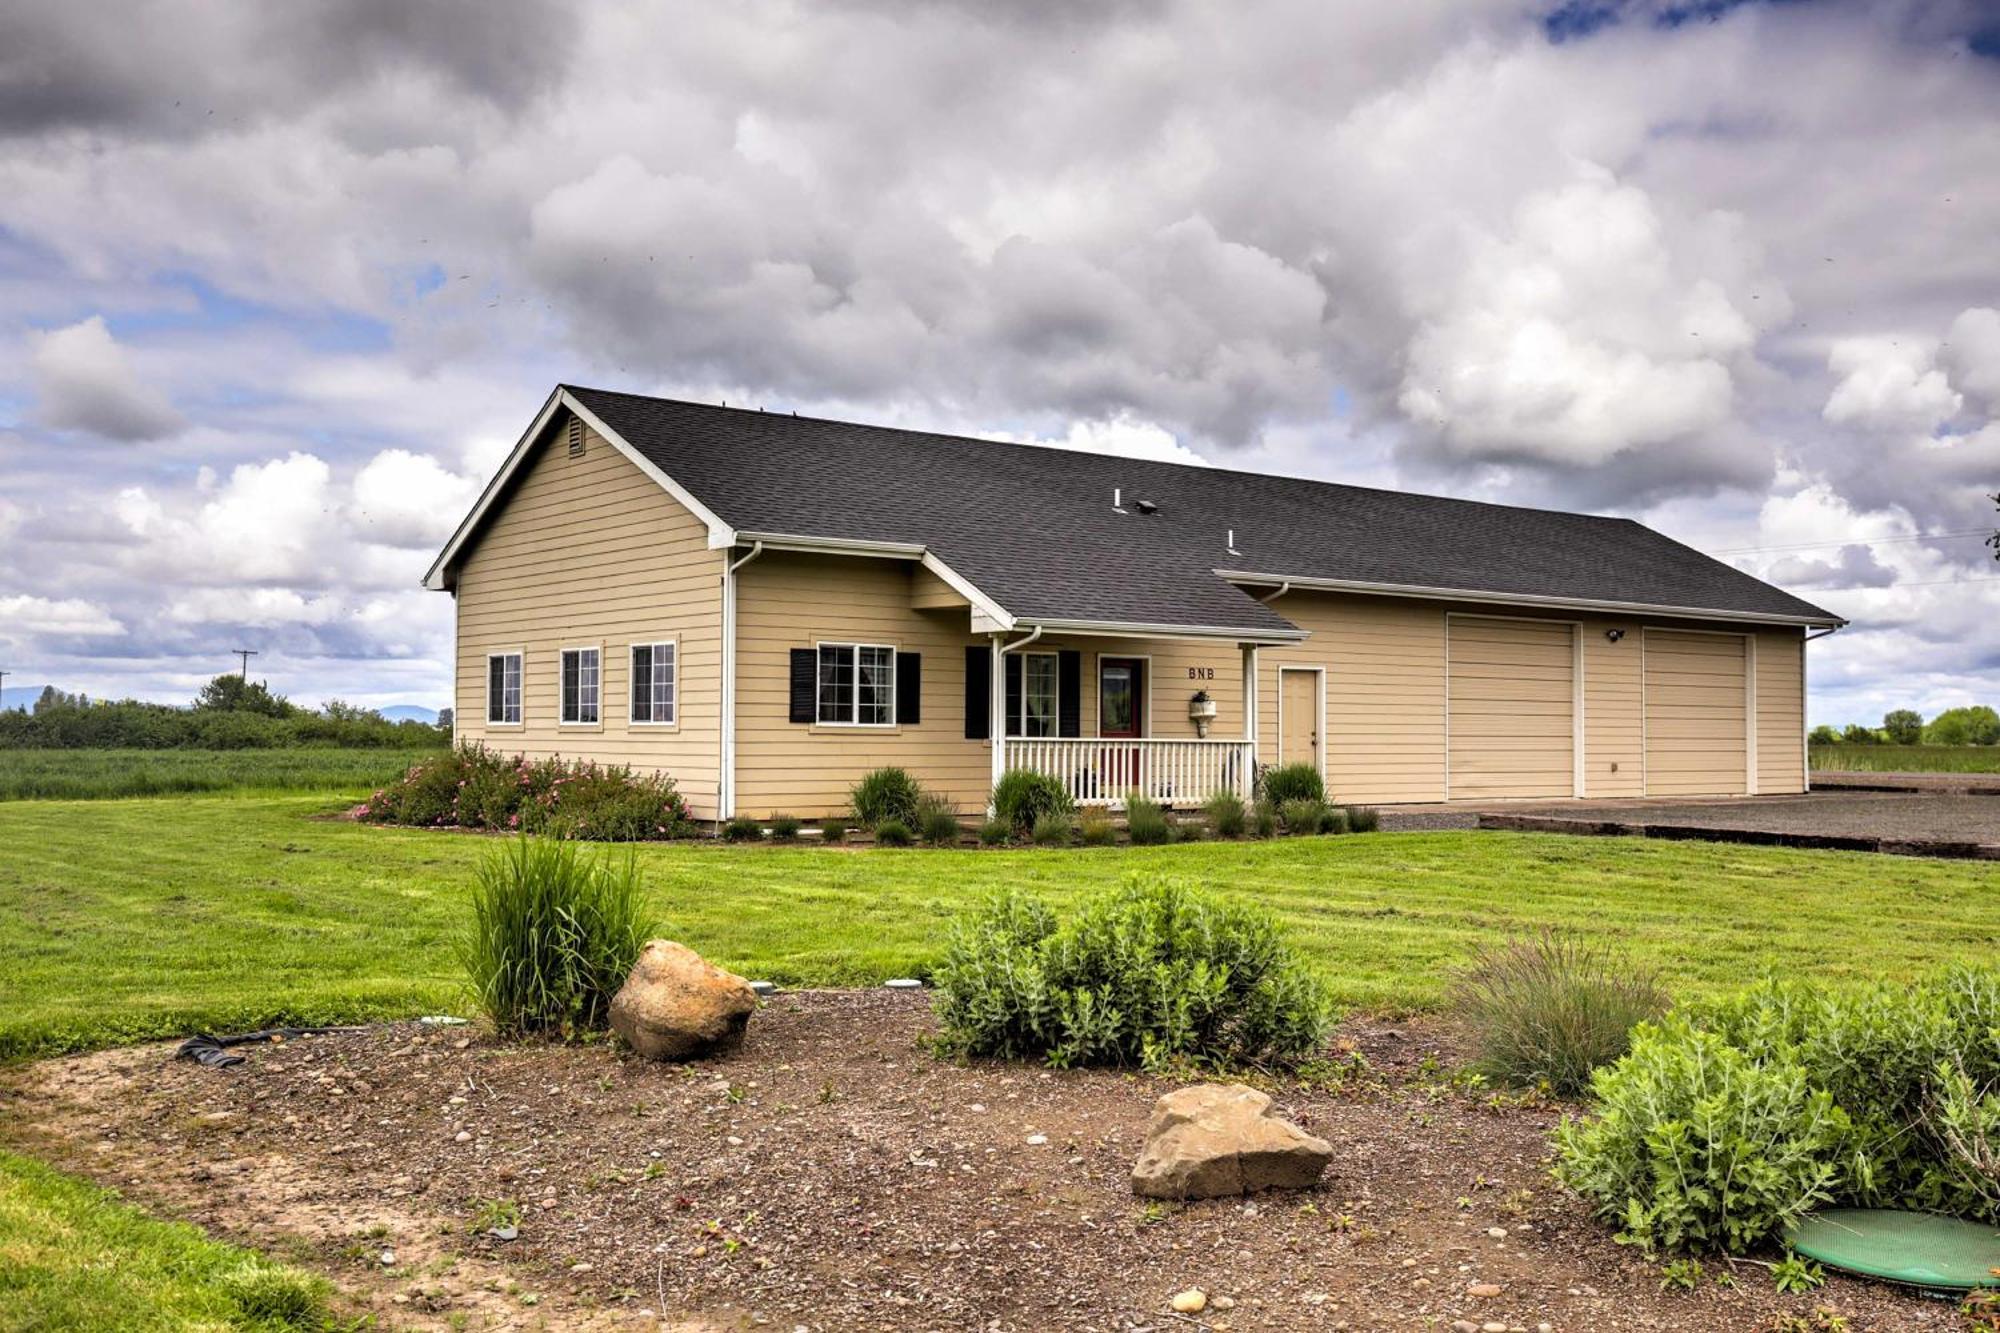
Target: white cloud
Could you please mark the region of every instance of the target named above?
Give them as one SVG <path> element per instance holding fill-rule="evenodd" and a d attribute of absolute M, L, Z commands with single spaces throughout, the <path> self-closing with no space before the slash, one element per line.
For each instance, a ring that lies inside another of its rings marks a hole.
<path fill-rule="evenodd" d="M 103 607 L 78 599 L 54 600 L 32 595 L 0 596 L 0 638 L 22 640 L 35 635 L 66 636 L 96 636 L 122 634 L 125 627 Z"/>
<path fill-rule="evenodd" d="M 1827 421 L 1879 429 L 1927 432 L 1952 418 L 1962 406 L 1962 396 L 1951 387 L 1944 372 L 1935 366 L 1937 345 L 1909 338 L 1861 337 L 1838 340 L 1828 352 L 1828 371 L 1842 377 L 1826 401 L 1822 413 Z"/>
<path fill-rule="evenodd" d="M 1950 369 L 1952 381 L 1957 388 L 1980 399 L 1989 412 L 2000 414 L 2000 311 L 1991 307 L 1967 308 L 1957 316 L 1950 327 L 1940 359 Z"/>
<path fill-rule="evenodd" d="M 482 480 L 452 473 L 431 457 L 393 448 L 376 455 L 353 478 L 350 520 L 354 531 L 367 539 L 394 546 L 437 551 L 470 509 L 482 486 Z"/>
<path fill-rule="evenodd" d="M 125 349 L 114 340 L 102 316 L 92 316 L 76 324 L 31 336 L 31 363 L 35 378 L 40 420 L 57 429 L 80 430 L 111 439 L 130 442 L 149 440 L 175 433 L 185 422 L 159 391 L 140 380 Z"/>

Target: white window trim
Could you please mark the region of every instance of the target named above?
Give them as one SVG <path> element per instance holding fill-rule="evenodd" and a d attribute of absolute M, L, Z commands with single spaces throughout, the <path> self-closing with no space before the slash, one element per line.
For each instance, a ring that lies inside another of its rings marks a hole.
<path fill-rule="evenodd" d="M 557 654 L 558 660 L 556 709 L 559 728 L 586 731 L 599 731 L 603 730 L 605 681 L 604 658 L 601 642 L 560 645 Z M 569 652 L 596 651 L 598 660 L 597 716 L 595 721 L 578 721 L 564 720 L 562 716 L 564 656 Z"/>
<path fill-rule="evenodd" d="M 525 725 L 526 711 L 526 656 L 523 648 L 505 648 L 484 653 L 482 722 L 485 727 L 517 730 Z M 494 658 L 516 657 L 520 659 L 520 684 L 517 719 L 510 722 L 492 720 L 491 662 Z M 458 726 L 458 714 L 454 712 L 454 726 Z"/>
<path fill-rule="evenodd" d="M 682 679 L 677 636 L 667 636 L 659 638 L 636 640 L 627 645 L 627 673 L 625 695 L 627 706 L 627 723 L 629 727 L 659 730 L 676 730 L 679 726 L 679 707 Z M 661 646 L 669 646 L 673 651 L 674 666 L 672 708 L 673 717 L 665 722 L 652 719 L 639 720 L 632 716 L 632 706 L 634 675 L 634 654 L 638 648 L 645 647 L 656 649 Z"/>
<path fill-rule="evenodd" d="M 830 729 L 887 731 L 896 729 L 900 724 L 897 707 L 899 645 L 853 640 L 815 640 L 815 698 L 814 727 Z M 818 665 L 820 651 L 828 647 L 850 649 L 854 655 L 855 676 L 853 694 L 852 715 L 848 721 L 828 721 L 821 717 L 819 709 Z M 884 722 L 859 722 L 859 650 L 863 648 L 881 649 L 890 652 L 889 720 Z"/>
<path fill-rule="evenodd" d="M 1061 699 L 1061 677 L 1060 650 L 1045 651 L 1026 651 L 1008 655 L 1022 660 L 1022 683 L 1020 716 L 1006 719 L 1010 728 L 1007 735 L 1009 741 L 1059 738 L 1062 722 Z M 1053 730 L 1045 737 L 1030 736 L 1026 731 L 1028 688 L 1027 660 L 1038 657 L 1050 659 L 1055 665 L 1055 686 L 1052 719 Z"/>

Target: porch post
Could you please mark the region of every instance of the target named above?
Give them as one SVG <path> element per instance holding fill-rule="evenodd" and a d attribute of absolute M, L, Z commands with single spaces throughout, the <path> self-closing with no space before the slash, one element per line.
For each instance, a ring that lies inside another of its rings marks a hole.
<path fill-rule="evenodd" d="M 992 761 L 992 785 L 997 786 L 1006 769 L 1006 748 L 1007 744 L 1005 710 L 1006 686 L 1003 655 L 1001 649 L 1003 636 L 996 634 L 990 638 L 991 649 L 989 731 Z M 989 799 L 989 813 L 994 813 L 991 808 Z"/>
<path fill-rule="evenodd" d="M 1239 778 L 1240 796 L 1247 802 L 1251 797 L 1253 789 L 1254 769 L 1257 762 L 1259 728 L 1258 717 L 1258 649 L 1255 643 L 1241 644 L 1244 730 L 1244 738 L 1248 743 L 1248 762 Z"/>

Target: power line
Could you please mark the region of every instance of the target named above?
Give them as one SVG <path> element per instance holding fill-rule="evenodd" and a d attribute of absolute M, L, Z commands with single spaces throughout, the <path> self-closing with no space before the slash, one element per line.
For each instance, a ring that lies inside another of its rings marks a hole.
<path fill-rule="evenodd" d="M 1934 540 L 1946 540 L 1989 536 L 1992 529 L 1976 529 L 1903 535 L 1871 539 L 1787 544 L 1737 548 L 1726 548 L 1710 551 L 1712 555 L 1748 554 L 1826 548 L 1836 548 Z"/>
<path fill-rule="evenodd" d="M 1810 590 L 1821 592 L 1843 592 L 1894 591 L 1907 588 L 1966 584 L 1982 582 L 2000 582 L 2000 576 L 1976 576 L 1958 579 L 1946 579 L 1903 582 L 1884 585 L 1851 585 Z"/>

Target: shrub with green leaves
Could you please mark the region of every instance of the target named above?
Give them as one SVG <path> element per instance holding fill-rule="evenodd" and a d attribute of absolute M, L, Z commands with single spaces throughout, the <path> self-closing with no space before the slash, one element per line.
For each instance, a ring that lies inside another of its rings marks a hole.
<path fill-rule="evenodd" d="M 792 842 L 797 840 L 802 827 L 801 821 L 795 817 L 784 814 L 777 814 L 772 816 L 769 822 L 769 832 L 772 839 L 778 842 Z"/>
<path fill-rule="evenodd" d="M 1128 796 L 1126 803 L 1126 817 L 1128 837 L 1134 845 L 1161 845 L 1171 841 L 1173 834 L 1172 825 L 1165 811 L 1158 803 L 1135 793 Z"/>
<path fill-rule="evenodd" d="M 899 819 L 885 818 L 873 827 L 874 840 L 878 846 L 891 847 L 908 847 L 914 842 L 915 836 L 910 827 Z"/>
<path fill-rule="evenodd" d="M 217 1283 L 221 1290 L 240 1310 L 247 1325 L 254 1328 L 296 1330 L 307 1333 L 333 1326 L 329 1302 L 332 1285 L 322 1278 L 260 1259 L 246 1262 L 220 1275 Z"/>
<path fill-rule="evenodd" d="M 1325 794 L 1323 781 L 1315 766 L 1309 763 L 1294 763 L 1269 768 L 1262 774 L 1262 795 L 1280 808 L 1292 800 L 1308 799 L 1317 802 L 1324 802 Z"/>
<path fill-rule="evenodd" d="M 1007 770 L 993 788 L 992 805 L 996 816 L 1020 833 L 1028 833 L 1042 816 L 1049 813 L 1073 814 L 1075 805 L 1065 786 L 1058 778 L 1031 770 L 1015 768 Z"/>
<path fill-rule="evenodd" d="M 1063 846 L 1070 843 L 1076 830 L 1076 818 L 1066 811 L 1046 811 L 1036 819 L 1031 834 L 1033 842 L 1039 846 Z"/>
<path fill-rule="evenodd" d="M 1320 832 L 1327 808 L 1323 800 L 1311 797 L 1298 797 L 1281 803 L 1278 807 L 1279 818 L 1287 834 L 1295 836 L 1312 835 Z"/>
<path fill-rule="evenodd" d="M 845 841 L 848 831 L 848 820 L 836 817 L 822 820 L 819 826 L 822 843 L 826 845 L 836 845 Z"/>
<path fill-rule="evenodd" d="M 866 773 L 850 790 L 850 803 L 856 822 L 871 830 L 885 821 L 894 820 L 908 828 L 916 821 L 923 794 L 920 784 L 907 770 L 899 767 L 881 767 Z"/>
<path fill-rule="evenodd" d="M 477 1004 L 501 1036 L 543 1034 L 570 1037 L 604 1027 L 611 1000 L 626 978 L 653 928 L 635 858 L 628 852 L 619 860 L 587 856 L 575 842 L 523 835 L 494 850 L 482 861 L 471 897 L 472 922 L 457 947 Z"/>
<path fill-rule="evenodd" d="M 1635 1031 L 1629 1055 L 1593 1076 L 1594 1113 L 1558 1130 L 1559 1174 L 1632 1241 L 1648 1248 L 1740 1250 L 1778 1235 L 1799 1210 L 1821 1204 L 1940 1212 L 2000 1223 L 2000 1200 L 1990 1148 L 2000 1112 L 2000 971 L 1960 967 L 1915 984 L 1840 988 L 1770 980 L 1729 999 L 1683 1010 Z"/>
<path fill-rule="evenodd" d="M 1249 817 L 1249 832 L 1256 838 L 1270 838 L 1276 835 L 1279 827 L 1279 818 L 1276 806 L 1267 799 L 1260 799 L 1252 806 Z"/>
<path fill-rule="evenodd" d="M 1451 982 L 1447 1006 L 1470 1044 L 1472 1068 L 1489 1078 L 1512 1085 L 1541 1086 L 1563 1097 L 1581 1096 L 1594 1071 L 1626 1054 L 1636 1025 L 1658 1019 L 1668 1010 L 1669 1000 L 1649 972 L 1578 936 L 1548 931 L 1483 949 Z"/>
<path fill-rule="evenodd" d="M 721 831 L 721 836 L 726 842 L 758 842 L 762 840 L 763 832 L 759 824 L 747 816 L 736 816 L 725 823 Z"/>
<path fill-rule="evenodd" d="M 1101 1065 L 1160 1068 L 1184 1061 L 1217 1068 L 1299 1062 L 1322 1047 L 1334 1015 L 1324 987 L 1284 942 L 1273 916 L 1170 879 L 1132 877 L 1122 887 L 1087 900 L 1070 920 L 1060 924 L 1045 903 L 1015 891 L 1006 891 L 955 923 L 935 981 L 946 1046 L 970 1056 L 1041 1060 L 1058 1067 Z"/>
<path fill-rule="evenodd" d="M 1222 789 L 1210 796 L 1203 806 L 1204 815 L 1211 830 L 1217 837 L 1234 838 L 1241 836 L 1246 828 L 1247 811 L 1243 800 L 1234 792 Z"/>
<path fill-rule="evenodd" d="M 1376 832 L 1380 827 L 1380 813 L 1374 807 L 1350 805 L 1344 808 L 1349 832 L 1361 833 Z"/>
<path fill-rule="evenodd" d="M 1337 806 L 1322 806 L 1320 813 L 1318 832 L 1329 835 L 1340 835 L 1351 831 L 1346 810 Z"/>
<path fill-rule="evenodd" d="M 414 765 L 403 778 L 375 792 L 357 811 L 363 820 L 424 827 L 458 827 L 517 831 L 602 841 L 643 841 L 690 836 L 694 827 L 672 779 L 662 774 L 642 774 L 624 766 L 503 755 L 473 742 Z"/>
<path fill-rule="evenodd" d="M 963 834 L 956 810 L 942 798 L 928 797 L 921 803 L 918 813 L 918 830 L 927 844 L 934 846 L 956 846 Z"/>
<path fill-rule="evenodd" d="M 1085 810 L 1076 821 L 1076 829 L 1079 840 L 1086 846 L 1101 847 L 1114 845 L 1117 839 L 1117 829 L 1109 811 L 1102 807 L 1093 806 Z"/>
<path fill-rule="evenodd" d="M 990 818 L 982 823 L 978 831 L 979 842 L 986 846 L 1003 846 L 1011 841 L 1014 831 L 1006 821 L 996 818 Z"/>

